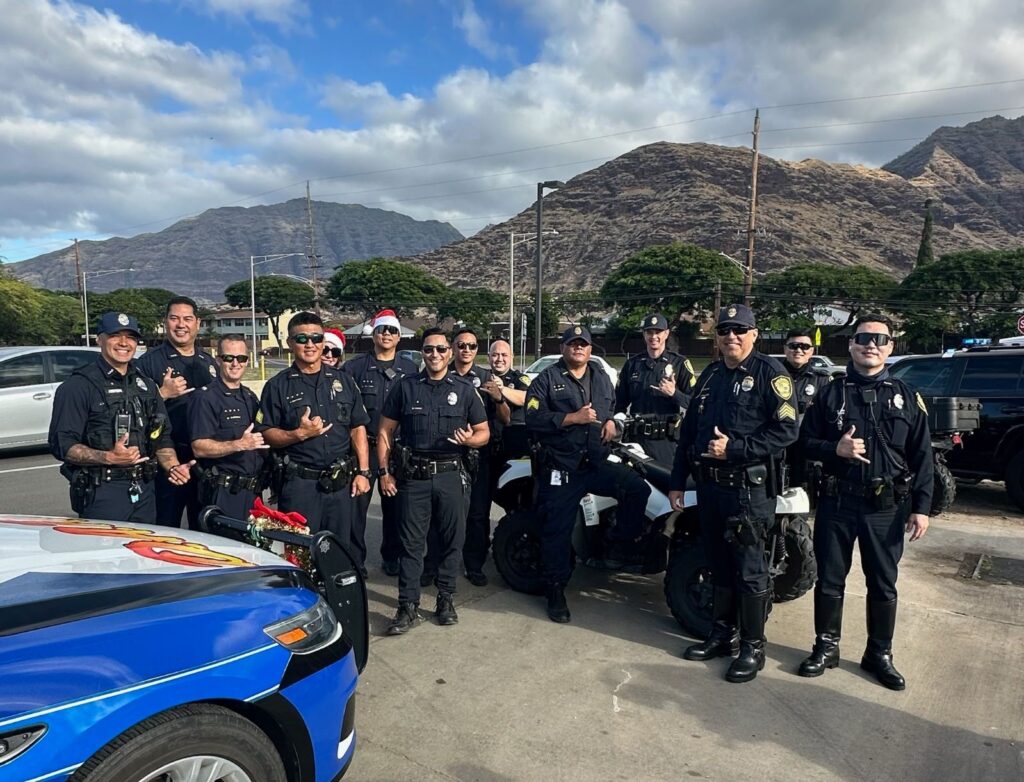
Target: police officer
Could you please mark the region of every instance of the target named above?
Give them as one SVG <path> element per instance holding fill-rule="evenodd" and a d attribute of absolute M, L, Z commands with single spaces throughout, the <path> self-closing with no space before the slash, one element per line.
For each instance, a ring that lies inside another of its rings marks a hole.
<path fill-rule="evenodd" d="M 633 423 L 635 434 L 627 438 L 641 445 L 647 454 L 666 465 L 671 465 L 674 459 L 676 430 L 685 411 L 696 378 L 690 360 L 666 348 L 670 333 L 668 321 L 661 313 L 651 313 L 644 318 L 641 327 L 647 351 L 630 358 L 620 372 L 616 391 L 615 412 L 641 416 L 644 420 Z"/>
<path fill-rule="evenodd" d="M 340 329 L 334 328 L 327 328 L 324 333 L 323 354 L 323 363 L 328 366 L 333 367 L 341 367 L 343 361 L 346 344 L 346 339 L 344 334 Z"/>
<path fill-rule="evenodd" d="M 433 328 L 424 331 L 422 349 L 426 368 L 416 375 L 404 377 L 390 392 L 382 410 L 377 447 L 382 494 L 399 498 L 399 531 L 402 548 L 399 577 L 398 611 L 386 631 L 390 635 L 401 635 L 419 623 L 420 582 L 427 531 L 433 523 L 437 528 L 439 561 L 435 615 L 440 625 L 453 625 L 459 620 L 453 602 L 457 581 L 457 565 L 464 536 L 470 488 L 465 465 L 466 449 L 483 447 L 490 437 L 483 402 L 471 384 L 448 372 L 449 343 L 442 329 Z M 394 434 L 400 426 L 402 435 L 401 449 L 395 447 Z M 394 462 L 397 475 L 391 469 Z"/>
<path fill-rule="evenodd" d="M 196 340 L 201 324 L 196 304 L 190 297 L 173 297 L 166 306 L 164 322 L 166 339 L 160 346 L 149 349 L 137 362 L 140 371 L 156 382 L 167 408 L 178 459 L 183 463 L 193 460 L 188 416 L 189 396 L 195 389 L 205 386 L 218 376 L 217 366 L 211 356 L 197 346 Z M 157 524 L 180 527 L 183 509 L 187 511 L 187 527 L 196 529 L 200 507 L 195 480 L 178 486 L 168 476 L 158 475 L 156 480 Z"/>
<path fill-rule="evenodd" d="M 912 542 L 923 537 L 928 528 L 933 479 L 932 452 L 925 405 L 920 395 L 900 380 L 890 377 L 884 360 L 892 353 L 891 325 L 885 317 L 867 314 L 856 321 L 846 374 L 825 388 L 805 418 L 800 436 L 808 457 L 823 462 L 823 476 L 814 528 L 814 544 L 818 570 L 814 609 L 816 640 L 811 654 L 800 666 L 799 675 L 814 677 L 838 665 L 845 585 L 851 565 L 854 542 L 858 540 L 867 589 L 867 646 L 860 665 L 889 689 L 904 690 L 906 681 L 893 665 L 892 645 L 897 609 L 896 579 L 906 531 Z"/>
<path fill-rule="evenodd" d="M 720 309 L 716 329 L 716 339 L 722 358 L 706 367 L 699 377 L 683 424 L 673 469 L 670 496 L 671 506 L 682 511 L 687 476 L 696 479 L 701 536 L 712 571 L 713 595 L 713 625 L 708 640 L 685 649 L 684 658 L 694 661 L 738 654 L 725 676 L 729 682 L 750 682 L 764 666 L 764 629 L 769 600 L 769 575 L 764 543 L 775 513 L 776 471 L 783 452 L 798 436 L 796 404 L 791 379 L 777 360 L 754 350 L 758 333 L 753 313 L 745 305 L 737 304 Z"/>
<path fill-rule="evenodd" d="M 123 313 L 108 312 L 101 317 L 96 329 L 100 355 L 95 362 L 77 369 L 56 391 L 48 438 L 50 450 L 57 459 L 64 462 L 60 472 L 71 482 L 71 507 L 83 518 L 156 523 L 156 502 L 153 481 L 159 464 L 174 485 L 182 485 L 189 481 L 192 462 L 180 463 L 173 447 L 166 409 L 154 383 L 138 371 L 133 360 L 141 335 L 136 318 Z"/>
<path fill-rule="evenodd" d="M 241 382 L 249 357 L 245 340 L 241 334 L 228 334 L 218 340 L 219 377 L 194 393 L 189 408 L 189 427 L 192 438 L 191 447 L 197 458 L 196 479 L 199 486 L 198 495 L 201 505 L 217 505 L 227 516 L 246 519 L 255 498 L 261 494 L 264 477 L 265 445 L 262 434 L 253 431 L 259 406 L 259 398 Z"/>
<path fill-rule="evenodd" d="M 528 455 L 529 449 L 525 421 L 526 392 L 530 384 L 530 377 L 515 370 L 512 365 L 513 358 L 510 344 L 503 340 L 496 340 L 489 346 L 488 357 L 493 381 L 483 384 L 482 390 L 499 404 L 498 397 L 510 408 L 510 419 L 508 424 L 501 424 L 496 420 L 496 427 L 492 429 L 492 491 L 500 475 L 500 471 L 506 461 Z"/>
<path fill-rule="evenodd" d="M 787 332 L 782 364 L 793 380 L 799 424 L 809 408 L 813 404 L 821 390 L 830 383 L 832 377 L 812 368 L 811 359 L 815 351 L 814 343 L 810 331 L 806 329 L 794 329 Z M 789 485 L 806 485 L 808 479 L 806 458 L 799 440 L 786 451 L 786 461 L 789 472 Z"/>
<path fill-rule="evenodd" d="M 281 483 L 278 506 L 281 511 L 301 513 L 313 532 L 323 529 L 333 532 L 344 546 L 351 549 L 352 529 L 358 512 L 357 497 L 368 492 L 370 474 L 366 427 L 370 420 L 352 376 L 322 363 L 324 335 L 322 320 L 315 313 L 301 312 L 292 317 L 288 326 L 288 344 L 295 356 L 292 366 L 271 378 L 264 388 L 256 421 L 266 443 L 276 450 Z"/>
<path fill-rule="evenodd" d="M 377 313 L 372 320 L 372 351 L 352 357 L 341 368 L 354 378 L 361 393 L 363 402 L 370 419 L 367 428 L 370 453 L 371 487 L 377 479 L 379 466 L 377 460 L 376 441 L 382 407 L 390 391 L 403 377 L 416 374 L 419 370 L 410 359 L 397 356 L 397 348 L 400 338 L 400 323 L 394 311 L 385 309 Z M 382 536 L 380 550 L 383 571 L 390 576 L 398 576 L 401 548 L 398 533 L 398 511 L 396 498 L 381 494 Z M 366 556 L 365 535 L 366 520 L 372 491 L 358 497 L 358 514 L 353 525 L 353 552 L 358 556 L 360 565 L 364 565 Z"/>
<path fill-rule="evenodd" d="M 611 533 L 606 560 L 611 561 L 628 556 L 630 543 L 642 533 L 646 503 L 651 490 L 641 477 L 623 465 L 606 461 L 610 451 L 608 444 L 617 433 L 613 418 L 614 392 L 610 378 L 596 361 L 591 362 L 592 340 L 589 331 L 581 326 L 568 327 L 562 336 L 562 358 L 539 374 L 530 385 L 526 397 L 526 426 L 540 445 L 537 474 L 538 500 L 542 512 L 541 553 L 546 589 L 548 617 L 554 622 L 565 623 L 571 619 L 564 592 L 571 573 L 571 538 L 581 499 L 587 493 L 617 498 L 617 522 Z"/>

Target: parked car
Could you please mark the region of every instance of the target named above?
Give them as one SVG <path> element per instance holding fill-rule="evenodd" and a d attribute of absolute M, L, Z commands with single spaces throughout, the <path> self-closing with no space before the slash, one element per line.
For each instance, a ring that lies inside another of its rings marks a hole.
<path fill-rule="evenodd" d="M 545 369 L 556 362 L 562 356 L 557 354 L 553 354 L 543 356 L 528 366 L 524 371 L 531 381 Z M 617 384 L 618 375 L 618 371 L 608 363 L 605 359 L 598 356 L 592 356 L 592 360 L 598 362 L 611 379 L 613 387 Z"/>
<path fill-rule="evenodd" d="M 890 367 L 891 374 L 913 386 L 926 398 L 932 396 L 977 398 L 981 404 L 979 429 L 963 438 L 963 447 L 950 451 L 946 460 L 954 476 L 966 479 L 988 479 L 1005 481 L 1010 497 L 1024 509 L 1024 347 L 988 346 L 957 351 L 946 355 L 911 356 Z"/>
<path fill-rule="evenodd" d="M 404 349 L 396 352 L 398 357 L 407 359 L 413 362 L 413 363 L 421 372 L 424 367 L 424 361 L 421 351 L 408 349 Z"/>
<path fill-rule="evenodd" d="M 365 583 L 343 547 L 327 532 L 310 538 L 311 573 L 255 546 L 215 535 L 151 526 L 31 516 L 0 516 L 0 718 L 0 779 L 93 782 L 204 780 L 211 782 L 333 782 L 344 773 L 354 754 L 354 692 L 367 647 Z"/>
<path fill-rule="evenodd" d="M 843 374 L 845 371 L 845 367 L 834 363 L 829 357 L 822 355 L 815 355 L 810 358 L 810 364 L 813 370 L 819 373 L 833 377 Z M 770 354 L 781 362 L 784 358 L 784 354 Z"/>

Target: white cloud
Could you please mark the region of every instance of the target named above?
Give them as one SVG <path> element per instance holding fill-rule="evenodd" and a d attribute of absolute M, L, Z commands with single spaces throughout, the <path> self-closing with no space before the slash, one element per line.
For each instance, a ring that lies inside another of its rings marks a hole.
<path fill-rule="evenodd" d="M 493 40 L 488 22 L 480 15 L 475 6 L 473 0 L 462 0 L 454 15 L 454 25 L 464 34 L 467 44 L 492 60 L 507 59 L 512 60 L 515 56 L 515 51 L 513 47 L 499 44 Z"/>
<path fill-rule="evenodd" d="M 309 17 L 309 7 L 306 0 L 184 0 L 190 5 L 213 16 L 221 15 L 232 18 L 249 19 L 272 24 L 286 30 L 298 29 Z"/>

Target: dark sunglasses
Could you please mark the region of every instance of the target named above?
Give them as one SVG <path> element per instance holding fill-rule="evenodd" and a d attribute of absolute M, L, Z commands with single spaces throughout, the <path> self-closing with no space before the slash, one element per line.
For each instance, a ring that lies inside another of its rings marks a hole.
<path fill-rule="evenodd" d="M 324 350 L 324 355 L 327 356 L 328 355 L 336 359 L 341 358 L 343 352 L 340 348 L 330 347 L 329 348 L 325 347 Z"/>
<path fill-rule="evenodd" d="M 389 326 L 380 326 L 375 329 L 376 333 L 383 334 L 399 335 L 401 330 L 397 327 L 388 325 Z"/>
<path fill-rule="evenodd" d="M 248 363 L 249 357 L 247 354 L 233 355 L 223 354 L 218 357 L 224 363 L 229 363 L 236 362 L 242 364 Z"/>
<path fill-rule="evenodd" d="M 324 340 L 324 333 L 298 333 L 290 337 L 291 340 L 300 345 L 304 345 L 310 342 L 314 344 L 321 344 Z"/>
<path fill-rule="evenodd" d="M 891 342 L 891 338 L 888 334 L 880 333 L 865 332 L 859 333 L 853 336 L 854 343 L 860 346 L 867 346 L 873 342 L 876 346 L 881 347 L 887 345 Z"/>
<path fill-rule="evenodd" d="M 459 349 L 476 350 L 478 349 L 478 343 L 460 342 L 462 341 L 456 343 L 456 347 Z"/>
<path fill-rule="evenodd" d="M 450 349 L 449 346 L 443 345 L 431 345 L 429 346 L 423 346 L 421 351 L 425 354 L 431 354 L 435 352 L 442 355 L 447 353 Z"/>
<path fill-rule="evenodd" d="M 743 326 L 720 326 L 715 329 L 717 336 L 726 336 L 731 333 L 740 336 L 745 335 L 752 330 L 751 327 Z"/>
<path fill-rule="evenodd" d="M 808 351 L 814 348 L 810 343 L 803 343 L 789 342 L 784 346 L 788 349 L 795 351 Z"/>

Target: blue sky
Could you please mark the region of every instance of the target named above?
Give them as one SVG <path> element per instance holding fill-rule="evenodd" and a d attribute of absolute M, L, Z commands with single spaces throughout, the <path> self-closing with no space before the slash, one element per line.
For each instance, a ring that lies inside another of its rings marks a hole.
<path fill-rule="evenodd" d="M 538 179 L 566 179 L 646 143 L 662 140 L 747 145 L 755 105 L 762 110 L 762 148 L 770 156 L 878 165 L 900 154 L 940 125 L 960 125 L 993 113 L 1018 117 L 1024 106 L 1024 5 L 1014 0 L 837 0 L 833 3 L 799 0 L 771 7 L 757 0 L 544 0 L 381 0 L 377 2 L 304 0 L 0 0 L 0 71 L 8 76 L 0 101 L 0 255 L 14 261 L 65 247 L 72 238 L 103 238 L 157 230 L 210 207 L 277 202 L 302 195 L 308 178 L 314 198 L 392 209 L 420 219 L 448 220 L 466 236 L 530 207 Z M 835 101 L 838 97 L 883 96 L 864 101 Z"/>

